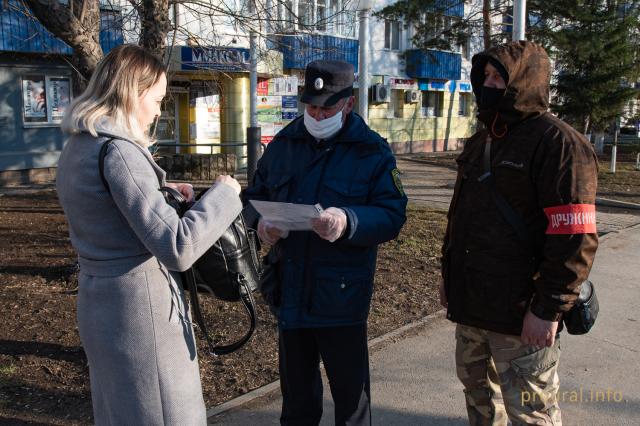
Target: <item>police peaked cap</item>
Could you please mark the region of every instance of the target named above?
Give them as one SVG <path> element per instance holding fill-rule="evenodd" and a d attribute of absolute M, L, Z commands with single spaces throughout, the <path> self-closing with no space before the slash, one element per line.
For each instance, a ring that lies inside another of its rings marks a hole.
<path fill-rule="evenodd" d="M 354 66 L 348 62 L 333 60 L 318 60 L 308 64 L 305 71 L 305 83 L 303 92 L 300 99 L 302 103 L 325 107 L 329 107 L 335 105 L 340 99 L 352 96 L 353 92 L 354 74 Z"/>

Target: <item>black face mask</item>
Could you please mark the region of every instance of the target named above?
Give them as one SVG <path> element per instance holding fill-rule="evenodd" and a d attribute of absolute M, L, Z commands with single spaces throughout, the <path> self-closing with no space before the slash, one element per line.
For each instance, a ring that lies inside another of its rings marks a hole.
<path fill-rule="evenodd" d="M 503 96 L 505 92 L 504 88 L 500 89 L 486 86 L 482 86 L 481 89 L 480 97 L 477 102 L 480 110 L 489 110 L 494 108 L 498 103 Z"/>

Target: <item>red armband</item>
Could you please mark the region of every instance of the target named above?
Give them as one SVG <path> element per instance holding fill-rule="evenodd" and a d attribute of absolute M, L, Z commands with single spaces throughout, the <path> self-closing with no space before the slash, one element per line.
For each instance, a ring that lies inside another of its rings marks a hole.
<path fill-rule="evenodd" d="M 548 227 L 545 234 L 573 234 L 596 233 L 596 218 L 595 205 L 591 204 L 570 204 L 545 208 L 544 211 L 548 220 Z"/>

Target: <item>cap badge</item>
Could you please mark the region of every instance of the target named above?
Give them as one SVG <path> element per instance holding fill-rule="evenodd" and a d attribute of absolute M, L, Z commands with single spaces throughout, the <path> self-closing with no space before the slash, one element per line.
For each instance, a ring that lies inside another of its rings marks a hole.
<path fill-rule="evenodd" d="M 316 78 L 314 82 L 314 86 L 316 90 L 320 90 L 324 87 L 324 83 L 322 78 Z"/>

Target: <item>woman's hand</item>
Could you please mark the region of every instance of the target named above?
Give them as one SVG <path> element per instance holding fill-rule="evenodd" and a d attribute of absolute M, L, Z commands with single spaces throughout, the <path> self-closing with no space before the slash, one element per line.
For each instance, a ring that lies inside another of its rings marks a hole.
<path fill-rule="evenodd" d="M 181 193 L 187 202 L 193 202 L 195 198 L 195 193 L 192 185 L 188 183 L 168 183 L 167 181 L 166 186 L 170 187 L 176 190 Z"/>
<path fill-rule="evenodd" d="M 236 192 L 239 195 L 241 191 L 241 187 L 237 180 L 232 177 L 228 175 L 221 175 L 216 178 L 215 183 L 221 183 L 232 187 Z"/>

